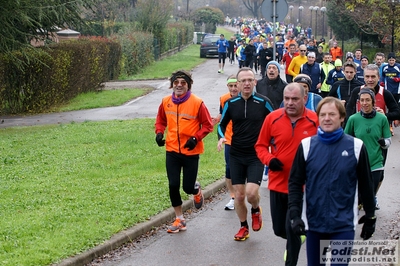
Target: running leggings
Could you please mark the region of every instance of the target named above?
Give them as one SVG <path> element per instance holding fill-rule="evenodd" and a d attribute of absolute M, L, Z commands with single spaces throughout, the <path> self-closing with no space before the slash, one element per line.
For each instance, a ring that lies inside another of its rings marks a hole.
<path fill-rule="evenodd" d="M 189 156 L 178 153 L 172 152 L 166 152 L 166 165 L 167 175 L 169 183 L 169 193 L 172 206 L 175 207 L 182 205 L 182 201 L 180 193 L 180 179 L 182 168 L 183 170 L 182 187 L 185 193 L 194 195 L 198 193 L 198 189 L 195 189 L 194 187 L 196 180 L 198 171 L 199 155 L 193 155 Z"/>
<path fill-rule="evenodd" d="M 288 206 L 288 194 L 270 190 L 270 207 L 273 229 L 275 235 L 283 238 L 287 240 L 286 246 L 287 254 L 285 265 L 291 265 L 296 266 L 297 264 L 299 254 L 301 247 L 301 240 L 300 236 L 295 234 L 291 228 L 289 211 Z"/>

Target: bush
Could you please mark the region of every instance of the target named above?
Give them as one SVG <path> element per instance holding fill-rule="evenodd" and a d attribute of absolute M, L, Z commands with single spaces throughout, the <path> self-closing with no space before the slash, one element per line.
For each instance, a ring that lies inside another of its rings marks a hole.
<path fill-rule="evenodd" d="M 24 61 L 26 57 L 22 57 L 21 51 L 12 54 L 24 63 L 22 68 L 17 66 L 17 63 L 8 56 L 1 56 L 0 65 L 0 84 L 1 113 L 10 114 L 31 112 L 33 113 L 44 112 L 54 105 L 66 102 L 82 92 L 94 91 L 99 89 L 102 83 L 119 76 L 119 59 L 121 55 L 121 49 L 119 44 L 104 38 L 83 38 L 79 40 L 68 41 L 52 45 L 48 48 L 37 48 L 39 51 L 35 61 Z"/>

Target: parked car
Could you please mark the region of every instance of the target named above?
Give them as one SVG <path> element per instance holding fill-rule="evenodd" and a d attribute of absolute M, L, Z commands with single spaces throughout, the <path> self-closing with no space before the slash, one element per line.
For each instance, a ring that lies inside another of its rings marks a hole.
<path fill-rule="evenodd" d="M 218 56 L 218 48 L 216 45 L 216 41 L 218 41 L 220 37 L 219 35 L 213 34 L 208 34 L 210 35 L 205 35 L 201 43 L 200 50 L 200 58 L 204 58 L 208 56 Z"/>

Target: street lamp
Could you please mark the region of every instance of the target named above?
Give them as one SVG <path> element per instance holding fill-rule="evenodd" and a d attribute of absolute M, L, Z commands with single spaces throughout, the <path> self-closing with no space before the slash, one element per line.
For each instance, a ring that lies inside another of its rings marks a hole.
<path fill-rule="evenodd" d="M 305 8 L 303 6 L 299 6 L 298 10 L 299 8 L 299 22 L 301 25 L 301 20 L 302 10 Z"/>
<path fill-rule="evenodd" d="M 395 21 L 395 13 L 396 5 L 399 4 L 400 4 L 400 0 L 387 0 L 391 8 L 392 12 L 392 22 L 391 29 L 392 33 L 391 44 L 391 52 L 394 52 L 394 43 L 395 39 L 394 35 Z"/>
<path fill-rule="evenodd" d="M 324 24 L 324 18 L 326 10 L 326 7 L 321 7 L 320 11 L 322 12 L 322 38 L 324 38 L 325 25 Z"/>
<path fill-rule="evenodd" d="M 293 23 L 292 16 L 292 11 L 294 7 L 295 6 L 291 5 L 289 6 L 290 14 L 290 23 Z"/>
<path fill-rule="evenodd" d="M 317 27 L 318 23 L 317 19 L 317 15 L 319 8 L 318 6 L 314 6 L 313 9 L 314 10 L 316 14 L 315 21 L 315 38 L 317 38 Z"/>
<path fill-rule="evenodd" d="M 312 12 L 314 7 L 312 6 L 309 7 L 309 8 L 311 16 L 310 17 L 310 25 L 309 26 L 312 30 L 312 19 L 313 18 L 312 14 L 313 16 Z"/>

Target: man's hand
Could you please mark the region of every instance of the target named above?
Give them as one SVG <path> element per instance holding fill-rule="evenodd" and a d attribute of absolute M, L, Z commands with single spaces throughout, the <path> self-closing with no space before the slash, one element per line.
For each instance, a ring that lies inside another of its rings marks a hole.
<path fill-rule="evenodd" d="M 368 218 L 364 215 L 359 219 L 358 224 L 364 224 L 362 228 L 362 230 L 360 236 L 361 238 L 362 236 L 363 240 L 366 240 L 373 236 L 374 230 L 375 232 L 376 216 L 374 217 Z"/>
<path fill-rule="evenodd" d="M 377 141 L 381 147 L 385 147 L 386 145 L 385 139 L 383 138 L 378 139 Z"/>
<path fill-rule="evenodd" d="M 283 169 L 283 164 L 279 159 L 275 158 L 271 159 L 268 166 L 270 170 L 275 171 L 282 171 Z"/>
<path fill-rule="evenodd" d="M 186 148 L 190 151 L 194 149 L 196 147 L 197 143 L 197 139 L 193 136 L 189 138 L 184 146 L 184 148 Z"/>
<path fill-rule="evenodd" d="M 219 152 L 221 151 L 223 147 L 223 143 L 227 142 L 226 141 L 226 138 L 220 138 L 217 145 L 217 148 Z"/>
<path fill-rule="evenodd" d="M 155 139 L 158 145 L 159 146 L 161 147 L 165 145 L 165 139 L 164 141 L 163 136 L 164 138 L 163 133 L 157 133 L 156 138 L 157 139 Z"/>
<path fill-rule="evenodd" d="M 306 233 L 305 229 L 305 225 L 301 218 L 300 217 L 296 217 L 293 219 L 291 219 L 291 227 L 294 233 L 298 235 L 305 235 Z"/>

